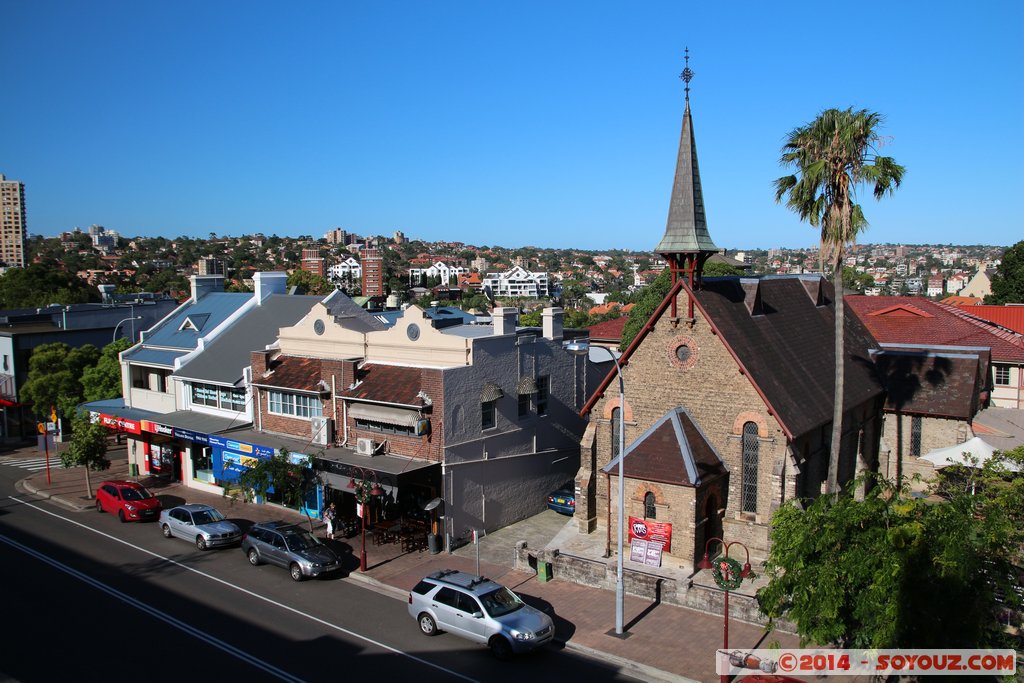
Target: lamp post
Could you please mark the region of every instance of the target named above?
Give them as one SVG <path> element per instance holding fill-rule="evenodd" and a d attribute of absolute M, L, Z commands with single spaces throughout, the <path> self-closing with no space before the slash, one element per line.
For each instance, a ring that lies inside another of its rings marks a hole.
<path fill-rule="evenodd" d="M 713 578 L 718 586 L 724 593 L 724 617 L 723 650 L 728 650 L 729 597 L 729 593 L 740 586 L 744 578 L 750 577 L 751 571 L 749 559 L 749 549 L 740 541 L 725 543 L 723 539 L 716 537 L 706 539 L 703 558 L 696 567 L 700 569 L 713 569 Z M 737 561 L 729 556 L 729 551 L 732 545 L 737 545 L 745 551 L 746 555 L 745 563 L 741 567 Z M 708 545 L 715 540 L 723 545 L 723 554 L 712 562 L 709 558 Z M 723 673 L 720 678 L 721 683 L 728 683 L 730 676 Z"/>
<path fill-rule="evenodd" d="M 618 489 L 617 542 L 618 546 L 617 553 L 615 634 L 619 637 L 629 637 L 624 633 L 623 618 L 624 591 L 623 570 L 624 514 L 624 478 L 623 473 L 625 442 L 625 403 L 624 382 L 620 363 L 617 357 L 610 347 L 596 346 L 592 348 L 605 349 L 615 365 L 619 386 Z M 589 354 L 590 343 L 574 342 L 566 342 L 563 347 L 571 353 L 579 355 Z"/>
<path fill-rule="evenodd" d="M 371 496 L 379 496 L 383 494 L 383 490 L 377 481 L 375 471 L 355 466 L 349 466 L 359 474 L 359 481 L 354 478 L 350 479 L 348 488 L 352 489 L 355 497 L 360 506 L 361 540 L 360 565 L 360 572 L 365 572 L 367 568 L 367 559 L 365 545 L 365 538 L 367 507 Z M 372 484 L 368 479 L 372 479 Z"/>
<path fill-rule="evenodd" d="M 123 323 L 130 321 L 141 320 L 143 316 L 130 316 L 132 317 L 125 318 L 117 322 L 113 331 L 112 343 L 116 341 L 118 328 Z M 132 342 L 134 345 L 134 322 L 133 324 Z"/>

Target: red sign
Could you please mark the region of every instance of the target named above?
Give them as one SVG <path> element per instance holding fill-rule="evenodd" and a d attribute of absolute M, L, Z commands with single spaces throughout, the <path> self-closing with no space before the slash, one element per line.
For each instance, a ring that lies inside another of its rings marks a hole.
<path fill-rule="evenodd" d="M 636 539 L 646 541 L 652 541 L 662 544 L 664 552 L 671 552 L 671 543 L 672 527 L 671 523 L 659 522 L 629 516 L 629 540 Z"/>
<path fill-rule="evenodd" d="M 104 414 L 99 414 L 99 422 L 104 426 L 118 431 L 129 432 L 135 434 L 141 434 L 141 428 L 138 421 Z"/>

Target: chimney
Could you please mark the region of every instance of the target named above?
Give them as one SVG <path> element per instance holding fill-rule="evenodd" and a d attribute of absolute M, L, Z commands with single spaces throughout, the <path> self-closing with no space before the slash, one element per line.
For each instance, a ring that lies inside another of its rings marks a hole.
<path fill-rule="evenodd" d="M 193 301 L 198 301 L 207 294 L 215 292 L 223 292 L 223 275 L 204 275 L 206 276 L 193 275 L 190 278 Z"/>
<path fill-rule="evenodd" d="M 287 274 L 279 271 L 274 271 L 270 272 L 256 272 L 253 276 L 257 305 L 261 305 L 266 298 L 273 294 L 285 294 L 287 285 Z"/>
<path fill-rule="evenodd" d="M 252 379 L 257 380 L 263 378 L 269 365 L 272 350 L 258 350 L 251 352 L 251 363 Z"/>
<path fill-rule="evenodd" d="M 508 307 L 498 307 L 493 309 L 492 314 L 492 322 L 494 335 L 503 335 L 515 333 L 515 320 L 518 312 L 517 309 Z"/>
<path fill-rule="evenodd" d="M 563 339 L 563 309 L 559 307 L 544 308 L 542 315 L 543 325 L 543 337 L 550 340 L 557 341 Z"/>

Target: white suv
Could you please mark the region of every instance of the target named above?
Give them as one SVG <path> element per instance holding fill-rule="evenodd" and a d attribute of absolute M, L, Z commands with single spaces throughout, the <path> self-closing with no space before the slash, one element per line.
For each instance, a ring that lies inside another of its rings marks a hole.
<path fill-rule="evenodd" d="M 455 570 L 441 570 L 422 579 L 409 594 L 409 612 L 425 635 L 432 636 L 443 630 L 489 646 L 497 659 L 507 659 L 511 654 L 532 650 L 552 640 L 554 635 L 554 627 L 550 616 L 526 604 L 509 589 L 491 580 Z"/>

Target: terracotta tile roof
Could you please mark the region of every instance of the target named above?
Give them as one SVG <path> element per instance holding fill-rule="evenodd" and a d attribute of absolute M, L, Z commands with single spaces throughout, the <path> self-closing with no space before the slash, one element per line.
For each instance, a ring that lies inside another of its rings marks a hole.
<path fill-rule="evenodd" d="M 629 318 L 625 315 L 587 327 L 589 334 L 590 341 L 621 341 L 624 328 Z"/>
<path fill-rule="evenodd" d="M 1024 334 L 1024 305 L 980 305 L 960 306 L 964 313 L 991 322 L 1020 334 Z"/>
<path fill-rule="evenodd" d="M 354 399 L 361 399 L 375 402 L 408 406 L 424 407 L 428 404 L 420 395 L 423 368 L 396 366 L 366 363 L 358 371 L 359 384 L 355 388 L 338 392 L 339 396 Z"/>
<path fill-rule="evenodd" d="M 845 298 L 850 310 L 861 320 L 878 342 L 927 345 L 990 347 L 993 361 L 1024 363 L 1024 337 L 999 328 L 968 314 L 965 309 L 932 301 L 923 297 L 914 297 L 849 295 Z"/>
<path fill-rule="evenodd" d="M 588 315 L 603 315 L 619 309 L 623 313 L 628 313 L 636 305 L 632 303 L 624 305 L 618 302 L 609 302 L 605 304 L 594 306 L 588 310 Z"/>
<path fill-rule="evenodd" d="M 669 411 L 626 449 L 625 460 L 625 478 L 660 482 L 688 486 L 697 486 L 725 473 L 726 469 L 721 459 L 691 418 L 685 408 L 678 407 Z M 615 457 L 604 471 L 617 472 L 619 459 Z"/>
<path fill-rule="evenodd" d="M 312 392 L 320 392 L 318 384 L 321 378 L 321 360 L 317 359 L 289 356 L 282 356 L 270 362 L 267 374 L 262 377 L 253 377 L 252 382 L 257 385 Z"/>
<path fill-rule="evenodd" d="M 941 300 L 941 303 L 957 306 L 970 306 L 981 303 L 984 299 L 972 297 L 956 295 L 952 295 Z"/>

